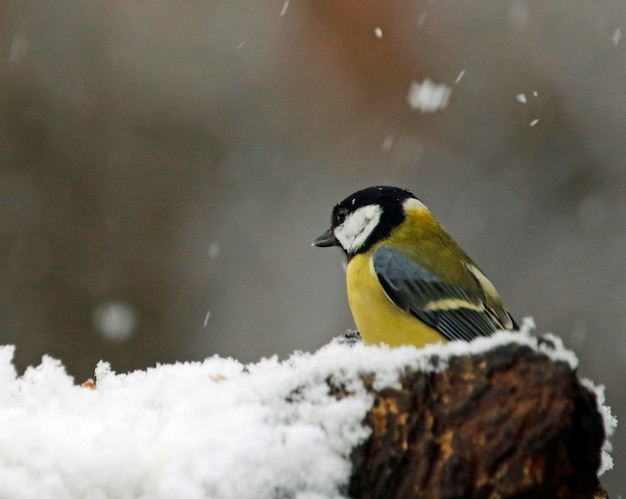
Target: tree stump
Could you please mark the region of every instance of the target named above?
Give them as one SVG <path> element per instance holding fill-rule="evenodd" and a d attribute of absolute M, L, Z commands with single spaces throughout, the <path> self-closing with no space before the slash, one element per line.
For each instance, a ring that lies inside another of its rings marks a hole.
<path fill-rule="evenodd" d="M 551 360 L 548 356 L 523 345 L 510 343 L 478 355 L 450 358 L 446 369 L 436 372 L 404 372 L 399 389 L 386 388 L 375 394 L 375 402 L 366 419 L 372 430 L 370 438 L 352 452 L 353 471 L 348 492 L 350 497 L 367 498 L 582 498 L 605 497 L 597 477 L 605 434 L 602 417 L 598 410 L 595 395 L 579 383 L 575 369 L 565 362 Z M 368 386 L 372 391 L 373 379 L 368 379 Z"/>

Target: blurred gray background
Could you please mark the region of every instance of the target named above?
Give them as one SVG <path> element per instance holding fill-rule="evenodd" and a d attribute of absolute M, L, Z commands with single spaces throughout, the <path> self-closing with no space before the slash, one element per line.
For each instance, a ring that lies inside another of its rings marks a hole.
<path fill-rule="evenodd" d="M 110 0 L 37 2 L 25 0 L 3 2 L 0 14 L 0 343 L 17 344 L 17 367 L 37 364 L 44 353 L 60 358 L 79 382 L 90 376 L 98 360 L 106 359 L 117 372 L 146 367 L 159 362 L 198 360 L 217 353 L 247 362 L 266 356 L 315 349 L 351 326 L 339 251 L 311 248 L 309 243 L 329 225 L 331 205 L 357 189 L 382 182 L 411 188 L 432 210 L 493 280 L 517 320 L 533 315 L 539 332 L 554 331 L 580 356 L 580 374 L 607 385 L 607 397 L 616 414 L 626 423 L 626 6 L 623 0 L 506 0 L 404 1 L 356 0 L 239 0 L 174 2 Z M 411 109 L 406 101 L 410 83 L 428 78 L 453 89 L 447 109 L 431 114 Z M 626 439 L 615 436 L 617 468 L 603 479 L 614 497 L 625 494 Z"/>

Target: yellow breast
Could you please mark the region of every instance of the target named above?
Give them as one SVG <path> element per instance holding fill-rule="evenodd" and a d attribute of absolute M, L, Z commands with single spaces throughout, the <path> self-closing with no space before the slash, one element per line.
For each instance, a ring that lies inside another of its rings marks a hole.
<path fill-rule="evenodd" d="M 445 338 L 438 332 L 415 317 L 399 308 L 388 298 L 378 280 L 370 263 L 371 252 L 353 257 L 348 264 L 347 273 L 347 291 L 350 306 L 355 323 L 364 341 L 369 344 L 385 343 L 391 346 L 410 345 L 421 347 L 429 343 L 446 342 Z"/>

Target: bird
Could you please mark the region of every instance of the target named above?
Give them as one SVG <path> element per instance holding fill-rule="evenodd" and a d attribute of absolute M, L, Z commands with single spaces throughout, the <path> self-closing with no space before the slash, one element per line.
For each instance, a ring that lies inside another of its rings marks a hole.
<path fill-rule="evenodd" d="M 418 348 L 433 343 L 461 340 L 470 341 L 478 337 L 489 336 L 500 330 L 518 330 L 517 324 L 503 303 L 495 287 L 463 249 L 459 246 L 425 205 L 408 189 L 380 185 L 359 190 L 335 205 L 332 211 L 331 227 L 313 241 L 313 246 L 322 247 L 339 246 L 347 258 L 346 276 L 348 300 L 354 321 L 365 344 L 386 344 L 390 346 L 414 345 Z"/>

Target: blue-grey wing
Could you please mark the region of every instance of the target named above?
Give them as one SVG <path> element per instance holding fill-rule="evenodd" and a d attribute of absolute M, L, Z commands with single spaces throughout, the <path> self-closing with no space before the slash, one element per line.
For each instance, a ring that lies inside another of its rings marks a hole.
<path fill-rule="evenodd" d="M 401 252 L 389 247 L 381 247 L 376 249 L 372 257 L 375 272 L 386 294 L 397 306 L 416 317 L 439 332 L 449 340 L 464 340 L 469 341 L 479 336 L 488 336 L 498 330 L 504 329 L 496 314 L 486 306 L 482 293 L 465 289 L 455 284 L 446 282 Z"/>

